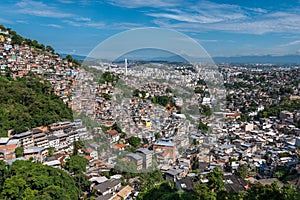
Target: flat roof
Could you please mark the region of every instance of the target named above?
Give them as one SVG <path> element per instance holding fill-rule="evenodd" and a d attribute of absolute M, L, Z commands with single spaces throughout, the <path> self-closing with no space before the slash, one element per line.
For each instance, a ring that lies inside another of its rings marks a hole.
<path fill-rule="evenodd" d="M 16 146 L 19 142 L 19 139 L 10 139 L 7 144 L 10 145 L 16 144 Z"/>
<path fill-rule="evenodd" d="M 144 154 L 151 154 L 152 153 L 149 149 L 145 148 L 139 148 L 141 149 L 137 149 L 136 152 L 140 152 Z"/>
<path fill-rule="evenodd" d="M 60 161 L 58 160 L 55 160 L 51 161 L 45 162 L 42 164 L 50 166 L 61 165 Z"/>
<path fill-rule="evenodd" d="M 32 134 L 32 131 L 28 131 L 18 134 L 13 135 L 13 138 L 19 138 L 27 136 Z"/>
<path fill-rule="evenodd" d="M 65 137 L 69 135 L 64 133 L 63 133 L 60 133 L 56 134 L 52 134 L 55 136 L 59 138 Z"/>
<path fill-rule="evenodd" d="M 158 141 L 154 143 L 154 145 L 161 146 L 167 146 L 174 147 L 175 145 L 175 143 L 170 142 Z"/>
<path fill-rule="evenodd" d="M 46 148 L 34 146 L 32 147 L 30 147 L 26 149 L 24 149 L 24 154 L 38 153 L 45 149 Z"/>
<path fill-rule="evenodd" d="M 129 153 L 131 154 L 127 154 L 126 157 L 131 157 L 136 160 L 140 160 L 143 159 L 141 156 L 135 153 Z"/>
<path fill-rule="evenodd" d="M 0 140 L 0 144 L 6 144 L 9 140 L 9 138 L 7 137 L 1 137 Z"/>

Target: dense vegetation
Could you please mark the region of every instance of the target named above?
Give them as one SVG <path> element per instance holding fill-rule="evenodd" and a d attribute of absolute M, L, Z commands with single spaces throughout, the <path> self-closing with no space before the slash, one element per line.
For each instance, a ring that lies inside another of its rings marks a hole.
<path fill-rule="evenodd" d="M 43 165 L 40 163 L 33 163 L 29 161 L 16 161 L 10 166 L 6 169 L 4 162 L 0 160 L 0 199 L 19 199 L 28 200 L 35 199 L 48 200 L 52 199 L 61 200 L 71 200 L 78 199 L 79 190 L 80 189 L 76 188 L 74 180 L 65 172 L 61 170 L 48 166 Z M 81 177 L 75 177 L 78 179 Z"/>
<path fill-rule="evenodd" d="M 174 102 L 172 101 L 172 97 L 166 96 L 155 96 L 151 99 L 152 103 L 157 104 L 158 104 L 165 107 L 166 106 L 169 104 L 171 105 L 169 106 L 174 106 Z"/>
<path fill-rule="evenodd" d="M 147 92 L 143 90 L 141 91 L 137 89 L 136 88 L 133 92 L 133 97 L 142 97 L 143 100 L 146 96 L 146 94 Z"/>
<path fill-rule="evenodd" d="M 290 101 L 292 100 L 285 100 L 285 101 L 275 104 L 268 106 L 266 106 L 264 110 L 260 112 L 259 113 L 259 117 L 279 116 L 280 112 L 284 110 L 286 110 L 292 112 L 296 110 L 300 110 L 300 100 Z"/>
<path fill-rule="evenodd" d="M 201 121 L 200 120 L 198 127 L 198 129 L 202 131 L 203 132 L 208 132 L 209 128 L 208 126 Z"/>
<path fill-rule="evenodd" d="M 73 116 L 72 112 L 62 100 L 61 98 L 53 93 L 53 89 L 50 83 L 45 81 L 43 82 L 36 76 L 30 73 L 28 76 L 14 80 L 5 76 L 0 76 L 0 94 L 1 92 L 0 101 L 0 135 L 3 136 L 7 134 L 7 131 L 13 129 L 16 134 L 38 126 L 47 125 L 59 121 L 72 120 Z"/>
<path fill-rule="evenodd" d="M 101 75 L 101 77 L 98 81 L 99 84 L 102 84 L 106 82 L 109 83 L 114 83 L 118 81 L 119 79 L 120 78 L 116 75 L 115 75 L 111 72 L 107 72 L 109 71 L 105 72 Z"/>
<path fill-rule="evenodd" d="M 205 184 L 200 182 L 195 183 L 194 190 L 193 192 L 178 191 L 173 183 L 168 181 L 164 181 L 161 172 L 157 171 L 140 175 L 140 182 L 142 190 L 137 199 L 144 200 L 151 199 L 172 200 L 176 199 L 181 200 L 195 199 L 202 200 L 208 200 L 206 199 L 215 200 L 219 199 L 246 200 L 250 200 L 255 199 L 264 200 L 268 199 L 269 200 L 295 200 L 300 199 L 300 195 L 299 191 L 295 186 L 287 184 L 280 189 L 275 181 L 272 185 L 267 185 L 255 184 L 251 185 L 250 189 L 236 193 L 231 191 L 230 193 L 225 190 L 225 184 L 222 178 L 223 172 L 216 167 L 212 172 L 206 176 L 209 182 Z"/>

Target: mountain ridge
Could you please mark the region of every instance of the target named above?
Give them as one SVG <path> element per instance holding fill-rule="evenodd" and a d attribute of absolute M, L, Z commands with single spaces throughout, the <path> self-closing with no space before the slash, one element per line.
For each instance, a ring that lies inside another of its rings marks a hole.
<path fill-rule="evenodd" d="M 241 56 L 232 56 L 224 57 L 220 56 L 212 57 L 212 60 L 217 64 L 223 63 L 232 64 L 280 64 L 287 65 L 300 64 L 300 55 L 294 54 L 290 54 L 292 55 L 281 55 L 277 56 L 273 55 L 257 55 L 251 56 L 253 55 Z M 175 56 L 164 57 L 142 58 L 141 57 L 133 59 L 131 60 L 138 61 L 145 61 L 147 62 L 156 61 L 181 62 L 184 60 L 181 56 L 177 55 L 173 55 Z M 81 60 L 90 59 L 85 56 L 79 55 L 71 55 L 74 59 Z M 66 54 L 61 54 L 62 57 L 66 57 L 68 55 Z"/>

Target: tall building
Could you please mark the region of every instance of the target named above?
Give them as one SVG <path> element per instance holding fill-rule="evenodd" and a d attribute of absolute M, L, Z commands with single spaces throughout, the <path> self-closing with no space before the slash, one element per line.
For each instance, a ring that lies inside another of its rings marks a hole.
<path fill-rule="evenodd" d="M 148 169 L 148 168 L 152 167 L 152 151 L 151 151 L 146 148 L 139 148 L 141 149 L 137 149 L 136 153 L 142 157 L 143 159 L 143 167 L 144 169 Z"/>
<path fill-rule="evenodd" d="M 127 71 L 128 73 L 127 69 L 128 65 L 127 60 L 127 58 L 125 58 L 125 76 L 127 76 Z"/>

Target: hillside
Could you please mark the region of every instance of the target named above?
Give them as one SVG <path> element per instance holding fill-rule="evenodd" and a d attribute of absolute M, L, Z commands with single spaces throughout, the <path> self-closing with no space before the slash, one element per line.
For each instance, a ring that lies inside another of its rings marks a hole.
<path fill-rule="evenodd" d="M 26 39 L 19 35 L 15 31 L 0 25 L 0 90 L 1 94 L 0 99 L 0 136 L 7 136 L 7 131 L 13 129 L 13 133 L 19 133 L 38 126 L 48 125 L 55 122 L 69 120 L 73 119 L 72 111 L 66 104 L 69 100 L 72 94 L 72 87 L 79 63 L 75 61 L 70 55 L 65 59 L 54 53 L 54 49 L 50 46 L 46 46 L 37 42 L 36 40 Z"/>
<path fill-rule="evenodd" d="M 3 199 L 42 199 L 71 200 L 78 199 L 78 195 L 79 189 L 76 187 L 74 179 L 64 171 L 59 169 L 54 168 L 49 166 L 42 165 L 41 163 L 35 163 L 28 161 L 23 161 L 19 160 L 21 161 L 16 161 L 8 168 L 5 167 L 5 163 L 2 161 L 0 161 L 0 198 Z"/>
<path fill-rule="evenodd" d="M 2 136 L 6 135 L 8 130 L 13 129 L 16 134 L 38 126 L 47 125 L 59 121 L 72 120 L 72 112 L 62 100 L 60 97 L 54 94 L 50 83 L 46 81 L 43 84 L 40 79 L 33 74 L 14 80 L 0 75 L 0 94 L 1 92 L 0 101 L 0 135 Z"/>

